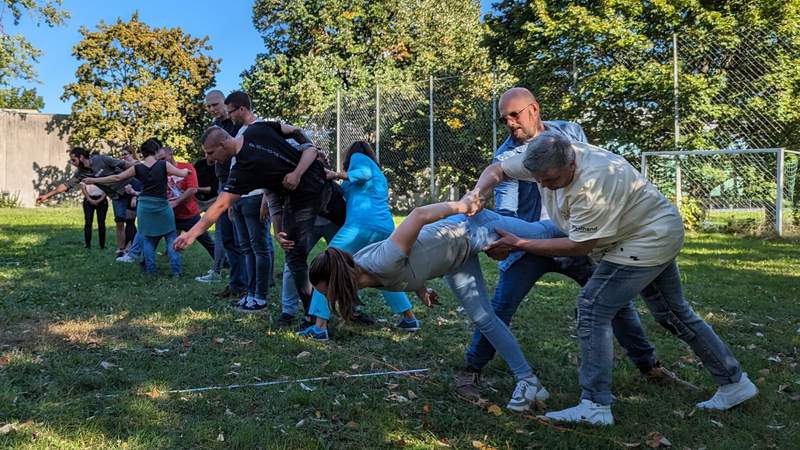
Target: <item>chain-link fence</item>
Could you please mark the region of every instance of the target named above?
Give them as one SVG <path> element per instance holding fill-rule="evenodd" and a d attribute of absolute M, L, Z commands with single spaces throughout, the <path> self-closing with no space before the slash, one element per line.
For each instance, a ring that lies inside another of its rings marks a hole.
<path fill-rule="evenodd" d="M 788 112 L 797 109 L 788 103 L 799 98 L 800 77 L 792 61 L 800 61 L 800 43 L 781 39 L 771 30 L 749 30 L 723 42 L 715 36 L 678 36 L 642 49 L 622 50 L 609 56 L 581 48 L 570 56 L 544 61 L 532 61 L 529 66 L 512 68 L 505 73 L 475 74 L 428 80 L 396 86 L 381 85 L 363 92 L 339 91 L 336 104 L 308 121 L 307 127 L 336 164 L 354 140 L 367 140 L 374 145 L 391 187 L 390 204 L 400 214 L 424 202 L 461 196 L 490 162 L 495 148 L 506 139 L 505 128 L 497 123 L 496 102 L 502 91 L 521 83 L 531 88 L 542 106 L 543 119 L 573 120 L 583 126 L 592 143 L 624 155 L 637 167 L 644 151 L 717 150 L 777 147 L 798 149 L 800 121 Z M 774 153 L 750 153 L 736 154 L 723 152 L 706 158 L 681 157 L 686 187 L 681 198 L 661 180 L 653 179 L 682 207 L 693 202 L 715 210 L 725 196 L 729 210 L 748 204 L 745 196 L 751 196 L 749 206 L 771 203 L 772 212 L 765 206 L 762 220 L 767 223 L 782 212 L 774 210 L 777 162 Z M 785 205 L 798 209 L 797 182 L 795 156 L 787 156 L 784 166 Z M 661 157 L 651 162 L 650 176 L 676 177 L 675 159 Z M 773 199 L 758 193 L 771 190 Z M 726 172 L 734 178 L 718 180 Z M 730 184 L 749 188 L 727 189 Z"/>

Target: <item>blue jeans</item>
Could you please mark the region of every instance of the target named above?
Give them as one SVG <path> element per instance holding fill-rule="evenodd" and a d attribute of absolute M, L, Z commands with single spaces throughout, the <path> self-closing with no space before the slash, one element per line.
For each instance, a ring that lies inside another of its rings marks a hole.
<path fill-rule="evenodd" d="M 710 372 L 716 383 L 721 385 L 738 382 L 741 376 L 741 366 L 728 348 L 708 325 L 697 316 L 683 296 L 679 272 L 675 260 L 657 266 L 649 267 L 629 266 L 601 261 L 590 280 L 582 289 L 578 298 L 578 334 L 581 350 L 581 361 L 579 377 L 582 390 L 581 397 L 607 406 L 612 403 L 611 387 L 613 359 L 613 343 L 611 337 L 612 320 L 621 308 L 625 307 L 631 299 L 640 293 L 658 323 L 688 344 Z"/>
<path fill-rule="evenodd" d="M 230 266 L 229 281 L 230 288 L 237 291 L 243 291 L 247 290 L 246 269 L 244 259 L 240 253 L 232 223 L 227 211 L 221 214 L 216 223 L 216 241 L 215 245 L 221 245 L 224 249 Z"/>
<path fill-rule="evenodd" d="M 130 257 L 137 258 L 142 254 L 143 248 L 143 237 L 140 233 L 136 233 L 127 253 Z"/>
<path fill-rule="evenodd" d="M 269 232 L 270 220 L 264 222 L 260 221 L 261 194 L 241 198 L 233 205 L 233 223 L 236 234 L 240 252 L 243 256 L 247 270 L 248 288 L 248 294 L 259 300 L 266 300 L 268 294 L 270 278 L 272 274 L 273 247 Z"/>
<path fill-rule="evenodd" d="M 521 302 L 537 281 L 546 273 L 551 272 L 560 273 L 573 279 L 582 286 L 586 284 L 594 269 L 594 265 L 587 257 L 558 259 L 532 254 L 526 254 L 505 270 L 501 269 L 498 283 L 492 301 L 492 308 L 500 319 L 508 325 Z M 642 370 L 646 370 L 656 365 L 655 349 L 648 339 L 643 329 L 632 300 L 618 311 L 611 323 L 615 336 L 634 364 Z M 470 344 L 465 354 L 465 359 L 468 366 L 480 370 L 494 357 L 495 349 L 479 330 L 475 330 Z M 565 260 L 572 264 L 563 265 L 559 263 Z"/>
<path fill-rule="evenodd" d="M 180 258 L 180 254 L 172 248 L 178 233 L 174 230 L 164 236 L 142 236 L 142 241 L 144 260 L 145 271 L 150 274 L 154 274 L 156 270 L 155 255 L 155 250 L 157 245 L 161 238 L 164 238 L 166 242 L 166 250 L 169 256 L 170 264 L 173 274 L 177 275 L 181 275 Z"/>
<path fill-rule="evenodd" d="M 388 238 L 392 231 L 380 231 L 367 229 L 352 225 L 345 224 L 329 243 L 329 247 L 333 247 L 347 252 L 352 254 L 372 243 L 381 241 Z M 381 290 L 385 301 L 389 306 L 391 311 L 396 314 L 410 310 L 412 306 L 407 296 L 404 292 L 391 292 Z M 311 308 L 309 314 L 325 320 L 330 320 L 330 315 L 329 303 L 326 297 L 315 289 L 312 296 Z"/>
<path fill-rule="evenodd" d="M 478 253 L 490 243 L 498 239 L 495 229 L 502 229 L 522 238 L 535 239 L 547 239 L 559 234 L 558 228 L 549 221 L 531 223 L 515 218 L 500 215 L 490 210 L 484 210 L 469 219 L 459 214 L 445 220 L 456 221 L 465 221 L 470 240 L 471 254 L 462 266 L 445 276 L 445 280 L 461 303 L 467 313 L 478 329 L 504 359 L 517 379 L 528 377 L 534 372 L 523 354 L 516 339 L 508 327 L 495 313 L 490 303 L 486 284 L 482 274 Z"/>
<path fill-rule="evenodd" d="M 281 297 L 282 313 L 294 316 L 301 310 L 301 299 L 297 291 L 294 278 L 286 263 L 283 268 Z M 325 218 L 318 217 L 315 222 L 312 228 L 308 245 L 309 250 L 313 248 L 323 236 L 327 242 L 331 243 L 339 228 L 337 225 Z"/>

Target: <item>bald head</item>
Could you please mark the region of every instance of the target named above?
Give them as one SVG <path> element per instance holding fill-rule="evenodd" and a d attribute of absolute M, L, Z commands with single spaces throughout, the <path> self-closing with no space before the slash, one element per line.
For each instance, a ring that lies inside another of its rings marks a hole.
<path fill-rule="evenodd" d="M 498 104 L 498 108 L 501 122 L 506 126 L 514 141 L 519 144 L 528 143 L 537 135 L 544 130 L 544 125 L 540 118 L 539 109 L 539 105 L 533 94 L 527 89 L 523 87 L 514 87 L 504 92 L 500 98 Z"/>
<path fill-rule="evenodd" d="M 499 100 L 499 104 L 513 100 L 520 100 L 526 103 L 536 102 L 535 96 L 527 89 L 523 87 L 516 87 L 509 89 L 502 94 Z"/>

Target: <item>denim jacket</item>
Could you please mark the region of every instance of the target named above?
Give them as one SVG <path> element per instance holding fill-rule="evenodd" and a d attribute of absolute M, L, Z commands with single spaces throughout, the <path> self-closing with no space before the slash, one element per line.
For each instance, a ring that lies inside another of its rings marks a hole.
<path fill-rule="evenodd" d="M 531 222 L 540 220 L 542 204 L 537 184 L 533 182 L 510 179 L 499 183 L 494 191 L 495 197 L 495 209 L 498 214 L 515 217 Z M 579 124 L 566 121 L 544 121 L 545 130 L 559 133 L 574 141 L 587 143 L 587 139 L 583 130 Z M 513 156 L 524 152 L 527 144 L 517 144 L 510 135 L 496 150 L 493 159 L 493 163 L 505 160 Z M 506 270 L 525 253 L 520 251 L 510 254 L 499 266 L 500 270 Z"/>

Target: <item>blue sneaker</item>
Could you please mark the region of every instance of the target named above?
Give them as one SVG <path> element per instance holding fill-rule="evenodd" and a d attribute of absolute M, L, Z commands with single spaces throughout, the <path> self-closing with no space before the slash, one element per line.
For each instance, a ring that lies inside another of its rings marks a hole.
<path fill-rule="evenodd" d="M 327 329 L 320 329 L 315 326 L 311 326 L 297 333 L 300 336 L 308 337 L 318 341 L 329 341 L 330 337 Z"/>
<path fill-rule="evenodd" d="M 396 328 L 397 328 L 403 331 L 412 332 L 417 332 L 420 328 L 420 323 L 418 319 L 408 319 L 404 317 L 396 324 Z"/>

